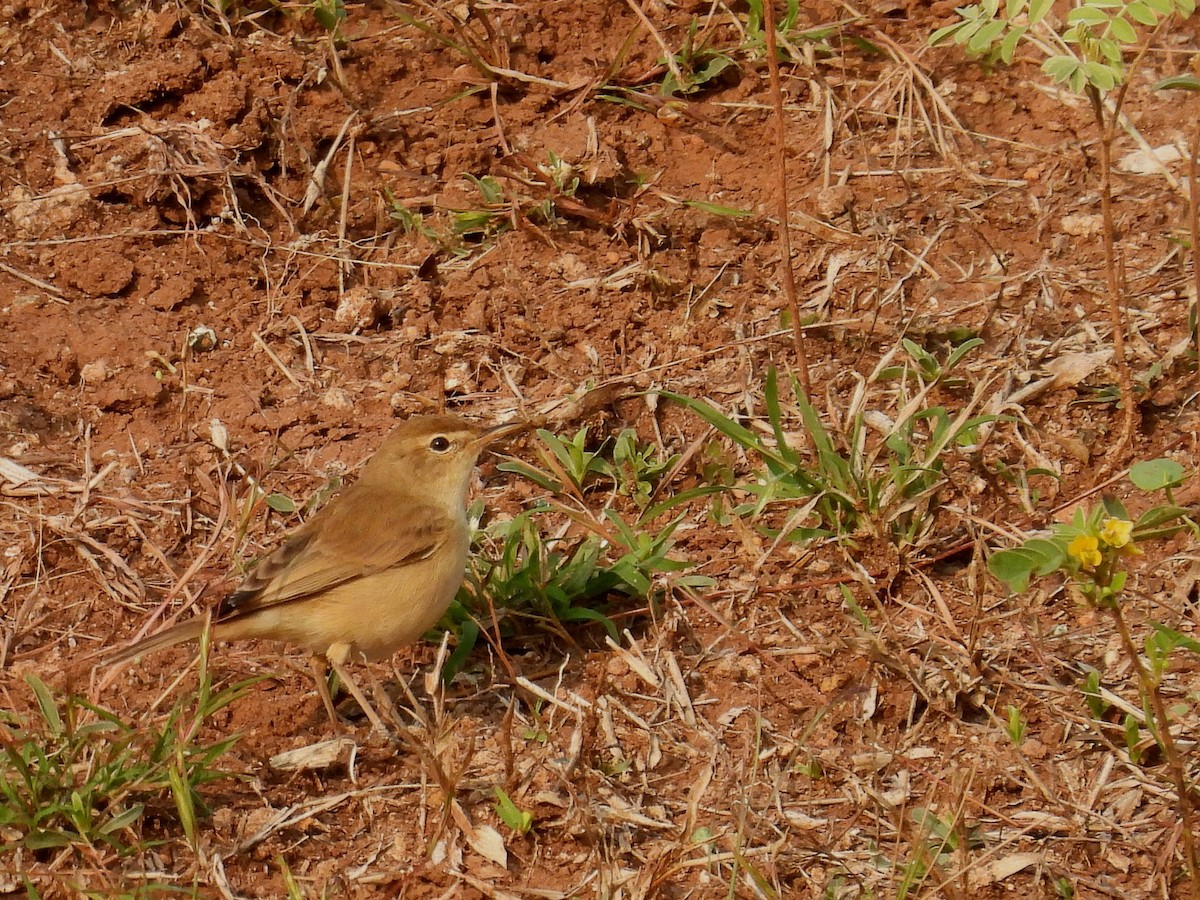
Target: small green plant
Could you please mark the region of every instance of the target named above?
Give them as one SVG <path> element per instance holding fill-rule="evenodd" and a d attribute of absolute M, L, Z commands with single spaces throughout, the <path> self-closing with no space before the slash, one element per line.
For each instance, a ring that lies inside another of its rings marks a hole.
<path fill-rule="evenodd" d="M 1022 39 L 1038 34 L 1055 39 L 1063 52 L 1049 54 L 1041 68 L 1055 83 L 1067 85 L 1073 92 L 1082 93 L 1088 85 L 1101 92 L 1108 92 L 1123 82 L 1125 75 L 1124 50 L 1140 42 L 1139 26 L 1157 28 L 1162 20 L 1172 15 L 1188 18 L 1195 11 L 1195 0 L 1085 0 L 1067 13 L 1064 30 L 1055 33 L 1046 22 L 1054 0 L 983 0 L 979 3 L 957 9 L 961 20 L 934 32 L 928 40 L 932 46 L 951 39 L 976 57 L 986 56 L 1009 65 Z"/>
<path fill-rule="evenodd" d="M 527 834 L 533 827 L 533 814 L 519 808 L 502 788 L 495 786 L 494 791 L 496 798 L 495 811 L 502 822 L 515 832 L 519 834 Z"/>
<path fill-rule="evenodd" d="M 964 849 L 973 849 L 984 845 L 978 828 L 967 829 L 957 825 L 953 819 L 940 817 L 932 810 L 918 806 L 909 813 L 918 830 L 917 839 L 914 843 L 914 857 L 901 867 L 901 877 L 896 894 L 898 900 L 903 900 L 916 892 L 932 872 L 952 865 L 954 855 Z"/>
<path fill-rule="evenodd" d="M 674 66 L 669 66 L 660 87 L 660 93 L 665 96 L 687 95 L 697 92 L 718 78 L 727 69 L 737 65 L 733 57 L 727 53 L 709 46 L 706 40 L 696 41 L 700 22 L 692 18 L 681 49 L 673 55 Z"/>
<path fill-rule="evenodd" d="M 466 583 L 441 623 L 457 635 L 457 644 L 442 672 L 448 680 L 458 672 L 481 635 L 480 622 L 487 623 L 494 611 L 502 634 L 512 630 L 515 618 L 532 617 L 549 624 L 590 622 L 600 624 L 614 641 L 618 639 L 617 628 L 601 608 L 611 594 L 624 595 L 644 600 L 654 595 L 656 578 L 666 575 L 679 587 L 696 588 L 711 584 L 710 578 L 684 573 L 693 564 L 670 555 L 680 517 L 654 527 L 653 519 L 697 493 L 688 491 L 655 505 L 646 505 L 664 473 L 674 466 L 677 456 L 660 457 L 654 448 L 640 446 L 630 430 L 591 449 L 586 427 L 568 439 L 539 429 L 541 467 L 508 459 L 498 468 L 526 477 L 552 494 L 515 518 L 494 522 L 478 532 Z M 624 517 L 611 503 L 627 498 L 640 510 L 635 518 Z M 603 508 L 596 512 L 596 496 L 604 496 Z M 477 505 L 471 513 L 474 521 L 482 512 Z"/>
<path fill-rule="evenodd" d="M 765 409 L 772 434 L 769 438 L 742 426 L 708 403 L 675 393 L 666 395 L 694 411 L 725 436 L 759 459 L 764 467 L 751 482 L 738 484 L 735 489 L 751 497 L 733 510 L 736 515 L 757 517 L 776 507 L 787 517 L 782 526 L 767 531 L 795 541 L 829 538 L 852 541 L 866 533 L 887 537 L 900 546 L 916 544 L 931 527 L 937 511 L 936 494 L 946 480 L 945 456 L 953 447 L 972 443 L 980 427 L 996 417 L 969 415 L 975 401 L 955 415 L 943 406 L 922 407 L 920 403 L 980 341 L 976 338 L 954 348 L 943 363 L 910 341 L 902 342 L 910 360 L 894 366 L 888 354 L 868 381 L 898 383 L 903 408 L 895 421 L 888 421 L 884 439 L 870 445 L 865 384 L 858 391 L 848 415 L 848 430 L 842 439 L 829 430 L 794 378 L 790 388 L 813 450 L 811 454 L 788 438 L 775 369 L 768 371 L 764 386 Z"/>
<path fill-rule="evenodd" d="M 579 189 L 580 181 L 578 169 L 553 151 L 547 150 L 548 163 L 538 165 L 538 171 L 550 180 L 557 192 L 568 197 L 574 197 Z"/>
<path fill-rule="evenodd" d="M 383 191 L 388 203 L 388 214 L 393 221 L 397 222 L 406 235 L 419 235 L 436 244 L 444 243 L 440 235 L 425 223 L 424 218 L 421 214 L 409 209 L 403 202 L 396 198 L 390 189 L 385 187 Z"/>
<path fill-rule="evenodd" d="M 512 617 L 533 616 L 549 623 L 593 622 L 602 625 L 614 641 L 618 636 L 615 624 L 597 607 L 613 592 L 646 599 L 652 591 L 654 576 L 689 569 L 691 564 L 668 556 L 677 519 L 656 533 L 646 533 L 628 526 L 613 510 L 605 510 L 609 522 L 617 528 L 626 551 L 612 560 L 612 545 L 594 532 L 577 539 L 548 539 L 539 527 L 554 510 L 550 505 L 542 504 L 512 519 L 493 523 L 481 533 L 481 548 L 473 555 L 466 585 L 443 619 L 443 624 L 458 635 L 457 647 L 444 666 L 444 677 L 450 679 L 458 672 L 480 636 L 479 621 L 487 621 L 489 612 L 482 598 L 495 610 L 506 613 L 501 628 L 511 631 Z M 687 582 L 694 587 L 701 582 L 694 577 Z"/>
<path fill-rule="evenodd" d="M 556 495 L 572 494 L 579 498 L 598 489 L 610 491 L 631 498 L 639 509 L 646 510 L 663 476 L 672 470 L 681 458 L 677 453 L 663 457 L 654 445 L 639 445 L 636 431 L 624 428 L 615 439 L 607 439 L 593 449 L 589 449 L 590 441 L 588 429 L 584 426 L 570 438 L 563 438 L 543 429 L 536 432 L 544 445 L 536 449 L 544 466 L 540 468 L 515 460 L 503 462 L 498 468 L 526 477 Z M 654 509 L 654 515 L 664 511 L 669 505 Z"/>
<path fill-rule="evenodd" d="M 680 460 L 679 453 L 663 457 L 653 445 L 638 446 L 636 433 L 631 429 L 624 429 L 614 441 L 612 470 L 620 492 L 630 497 L 638 508 L 644 510 L 649 504 L 662 477 L 673 469 Z"/>
<path fill-rule="evenodd" d="M 311 0 L 310 9 L 315 20 L 323 28 L 336 40 L 341 38 L 341 26 L 348 16 L 343 0 Z"/>
<path fill-rule="evenodd" d="M 1064 21 L 1056 28 L 1052 19 L 1053 0 L 983 0 L 957 10 L 961 20 L 934 32 L 928 40 L 932 46 L 951 39 L 965 47 L 969 55 L 1010 64 L 1020 43 L 1030 43 L 1046 56 L 1041 69 L 1052 81 L 1088 98 L 1099 137 L 1101 215 L 1110 326 L 1117 369 L 1119 396 L 1124 408 L 1121 438 L 1114 443 L 1114 453 L 1122 450 L 1132 436 L 1138 412 L 1133 401 L 1134 381 L 1125 352 L 1125 297 L 1117 270 L 1112 203 L 1112 149 L 1118 133 L 1131 70 L 1125 60 L 1126 53 L 1133 53 L 1133 67 L 1143 60 L 1153 38 L 1160 37 L 1170 19 L 1185 20 L 1195 12 L 1196 0 L 1083 0 L 1068 11 Z M 1114 103 L 1104 102 L 1110 93 L 1115 93 Z"/>
<path fill-rule="evenodd" d="M 1134 486 L 1144 491 L 1163 491 L 1166 502 L 1150 508 L 1134 521 L 1120 501 L 1108 496 L 1090 511 L 1078 507 L 1069 523 L 1056 524 L 1048 534 L 1028 538 L 1020 546 L 993 554 L 988 563 L 990 571 L 1014 592 L 1024 591 L 1032 578 L 1059 574 L 1067 576 L 1087 603 L 1109 614 L 1136 675 L 1143 716 L 1125 714 L 1122 733 L 1130 761 L 1135 765 L 1143 763 L 1142 730 L 1144 726 L 1164 754 L 1176 792 L 1176 802 L 1182 826 L 1186 859 L 1193 883 L 1200 875 L 1192 822 L 1191 792 L 1183 760 L 1170 728 L 1179 712 L 1166 706 L 1161 688 L 1173 651 L 1184 648 L 1200 657 L 1200 642 L 1158 623 L 1153 623 L 1140 651 L 1135 642 L 1123 612 L 1128 560 L 1142 553 L 1139 544 L 1165 537 L 1185 527 L 1200 536 L 1200 528 L 1174 500 L 1173 490 L 1186 479 L 1182 465 L 1168 458 L 1135 463 L 1128 474 Z M 1092 672 L 1086 677 L 1083 693 L 1090 712 L 1098 722 L 1108 710 L 1100 697 L 1100 674 Z"/>
<path fill-rule="evenodd" d="M 1022 743 L 1027 730 L 1027 724 L 1019 708 L 1013 705 L 1009 705 L 1006 710 L 1007 714 L 1007 721 L 1005 727 L 1006 732 L 1014 745 L 1019 747 Z"/>
<path fill-rule="evenodd" d="M 799 0 L 787 0 L 785 13 L 776 19 L 776 42 L 783 56 L 797 62 L 803 60 L 804 56 L 799 47 L 804 44 L 811 45 L 819 55 L 831 55 L 834 51 L 828 40 L 851 24 L 856 19 L 850 18 L 834 23 L 802 30 L 797 28 L 800 9 Z M 748 0 L 747 7 L 745 48 L 760 58 L 766 54 L 765 14 L 763 0 Z M 876 51 L 875 47 L 861 38 L 856 38 L 865 50 Z"/>
<path fill-rule="evenodd" d="M 547 162 L 527 170 L 515 171 L 508 176 L 508 183 L 517 185 L 517 193 L 510 194 L 496 178 L 490 175 L 478 177 L 468 173 L 462 176 L 478 190 L 481 203 L 473 208 L 451 210 L 450 229 L 455 239 L 477 243 L 489 240 L 523 223 L 531 227 L 560 224 L 559 205 L 570 203 L 579 187 L 579 178 L 575 168 L 554 153 L 549 151 Z M 415 228 L 428 238 L 431 232 L 420 227 L 420 220 L 393 207 L 393 216 L 405 226 Z M 533 195 L 529 196 L 522 188 L 528 189 Z M 573 208 L 586 209 L 576 203 Z"/>
<path fill-rule="evenodd" d="M 468 173 L 463 176 L 475 186 L 484 205 L 479 208 L 454 211 L 451 222 L 452 231 L 458 236 L 481 240 L 494 236 L 511 227 L 510 205 L 506 200 L 503 188 L 492 176 L 477 177 Z"/>
<path fill-rule="evenodd" d="M 1077 508 L 1070 523 L 1055 524 L 1048 535 L 1029 538 L 1017 547 L 994 553 L 989 560 L 989 570 L 1015 593 L 1026 590 L 1032 577 L 1044 577 L 1060 571 L 1070 576 L 1088 601 L 1100 607 L 1116 605 L 1128 575 L 1120 566 L 1125 557 L 1140 554 L 1137 544 L 1173 534 L 1186 524 L 1186 510 L 1173 501 L 1173 489 L 1185 479 L 1184 468 L 1171 458 L 1139 462 L 1130 468 L 1130 480 L 1134 486 L 1146 491 L 1164 490 L 1167 502 L 1150 508 L 1134 522 L 1120 501 L 1109 497 L 1090 511 Z"/>
<path fill-rule="evenodd" d="M 28 849 L 103 846 L 119 854 L 131 853 L 143 845 L 137 826 L 152 809 L 162 813 L 163 801 L 169 797 L 189 843 L 195 847 L 197 817 L 208 812 L 198 788 L 227 774 L 215 768 L 216 761 L 236 742 L 236 736 L 203 745 L 195 742 L 202 723 L 241 694 L 248 681 L 214 692 L 204 666 L 195 697 L 179 700 L 160 727 L 149 729 L 126 723 L 114 713 L 74 695 L 57 699 L 46 685 L 32 673 L 25 679 L 36 701 L 40 719 L 27 722 L 10 713 L 0 713 L 0 825 L 20 835 L 18 842 Z M 0 845 L 0 852 L 11 852 L 13 844 Z"/>

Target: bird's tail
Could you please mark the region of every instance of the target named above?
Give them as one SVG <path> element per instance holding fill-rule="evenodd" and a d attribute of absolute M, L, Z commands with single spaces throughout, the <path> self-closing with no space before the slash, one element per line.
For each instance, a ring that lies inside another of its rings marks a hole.
<path fill-rule="evenodd" d="M 143 639 L 105 659 L 102 665 L 109 666 L 125 662 L 149 653 L 192 640 L 196 640 L 200 637 L 209 621 L 209 616 L 201 615 Z"/>

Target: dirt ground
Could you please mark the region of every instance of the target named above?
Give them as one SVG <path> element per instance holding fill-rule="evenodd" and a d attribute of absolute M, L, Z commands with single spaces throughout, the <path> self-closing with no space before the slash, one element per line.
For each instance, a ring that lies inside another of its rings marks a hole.
<path fill-rule="evenodd" d="M 1200 113 L 1146 86 L 1195 65 L 1196 22 L 1165 31 L 1135 80 L 1114 152 L 1119 261 L 1130 299 L 1129 357 L 1140 385 L 1139 432 L 1127 455 L 1111 454 L 1120 423 L 1105 297 L 1096 129 L 1085 101 L 1049 88 L 1032 49 L 991 71 L 925 39 L 953 19 L 955 2 L 805 3 L 798 28 L 830 27 L 821 39 L 799 40 L 783 73 L 793 254 L 816 406 L 838 433 L 855 392 L 906 337 L 940 357 L 965 335 L 984 341 L 928 401 L 1002 416 L 984 444 L 945 452 L 951 477 L 906 550 L 877 532 L 810 544 L 776 541 L 748 519 L 716 520 L 708 499 L 686 506 L 673 552 L 715 583 L 695 598 L 662 576 L 652 604 L 608 598 L 623 641 L 613 649 L 598 626 L 526 627 L 499 654 L 482 641 L 443 698 L 429 694 L 432 642 L 373 667 L 380 679 L 410 681 L 425 718 L 422 753 L 356 732 L 357 748 L 316 769 L 279 771 L 270 757 L 332 737 L 301 653 L 263 644 L 216 647 L 211 660 L 218 686 L 265 675 L 205 725 L 201 740 L 241 735 L 201 794 L 211 809 L 190 846 L 168 798 L 140 825 L 141 850 L 121 857 L 102 846 L 33 850 L 0 825 L 0 895 L 59 895 L 284 897 L 291 877 L 301 897 L 1184 897 L 1180 824 L 1160 759 L 1130 760 L 1118 724 L 1093 721 L 1078 685 L 1091 668 L 1124 709 L 1141 705 L 1112 623 L 1055 582 L 1012 597 L 985 570 L 985 554 L 1107 492 L 1130 495 L 1120 472 L 1130 459 L 1169 455 L 1194 468 L 1196 427 L 1183 162 L 1144 172 L 1130 153 L 1185 141 Z M 61 688 L 79 659 L 210 605 L 302 516 L 251 503 L 257 487 L 304 501 L 359 465 L 404 415 L 441 409 L 487 420 L 543 416 L 564 436 L 587 424 L 596 443 L 628 426 L 665 451 L 689 454 L 664 492 L 700 486 L 717 463 L 748 479 L 755 463 L 655 388 L 704 399 L 769 435 L 763 389 L 768 370 L 797 371 L 779 260 L 778 175 L 766 69 L 741 5 L 698 2 L 351 3 L 336 41 L 305 6 L 99 3 L 1 0 L 0 54 L 0 695 L 16 716 L 36 715 L 27 672 Z M 1195 634 L 1195 546 L 1181 538 L 1156 543 L 1135 568 L 1128 613 L 1139 637 L 1150 619 Z M 194 685 L 194 649 L 178 648 L 72 685 L 141 728 L 162 720 L 162 695 Z M 661 46 L 684 47 L 690 22 L 730 63 L 668 104 Z M 485 459 L 474 492 L 494 519 L 526 509 L 546 492 Z M 1180 741 L 1193 746 L 1196 665 L 1182 656 L 1163 686 L 1181 711 Z M 534 819 L 523 835 L 497 817 L 496 786 Z M 869 411 L 892 418 L 908 398 L 873 380 Z M 1005 733 L 1010 705 L 1028 724 L 1022 743 Z M 533 436 L 508 451 L 536 463 Z"/>

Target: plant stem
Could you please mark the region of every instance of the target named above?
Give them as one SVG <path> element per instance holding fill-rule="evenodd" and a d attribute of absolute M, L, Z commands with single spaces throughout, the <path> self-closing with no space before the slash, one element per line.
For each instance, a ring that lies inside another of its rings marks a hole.
<path fill-rule="evenodd" d="M 1103 604 L 1112 615 L 1124 649 L 1135 669 L 1143 697 L 1148 697 L 1153 708 L 1155 721 L 1152 732 L 1166 755 L 1169 772 L 1176 791 L 1177 809 L 1181 822 L 1185 855 L 1193 900 L 1200 900 L 1200 870 L 1192 825 L 1192 800 L 1182 759 L 1170 731 L 1170 720 L 1156 680 L 1147 671 L 1127 626 L 1118 601 Z"/>
<path fill-rule="evenodd" d="M 1122 429 L 1120 437 L 1113 447 L 1118 456 L 1123 453 L 1133 435 L 1135 426 L 1136 404 L 1129 364 L 1125 350 L 1125 331 L 1124 298 L 1117 275 L 1115 255 L 1115 224 L 1113 220 L 1111 177 L 1111 152 L 1120 113 L 1119 108 L 1112 113 L 1110 122 L 1106 123 L 1102 95 L 1097 88 L 1089 84 L 1086 89 L 1100 134 L 1101 176 L 1101 205 L 1104 253 L 1108 296 L 1108 305 L 1114 354 L 1117 370 L 1118 382 L 1123 408 Z"/>
<path fill-rule="evenodd" d="M 1189 223 L 1190 245 L 1194 293 L 1192 314 L 1194 318 L 1193 329 L 1193 342 L 1197 355 L 1197 371 L 1200 372 L 1200 184 L 1197 180 L 1200 176 L 1197 159 L 1200 155 L 1200 126 L 1193 130 L 1192 138 L 1189 144 L 1188 174 L 1189 188 Z"/>
<path fill-rule="evenodd" d="M 775 142 L 775 163 L 780 224 L 780 242 L 783 283 L 791 317 L 796 364 L 806 396 L 813 397 L 805 338 L 802 325 L 793 269 L 790 235 L 790 215 L 787 185 L 785 148 L 786 142 L 784 108 L 779 74 L 775 11 L 773 5 L 774 0 L 764 0 L 763 5 L 765 35 L 770 92 L 776 129 Z"/>

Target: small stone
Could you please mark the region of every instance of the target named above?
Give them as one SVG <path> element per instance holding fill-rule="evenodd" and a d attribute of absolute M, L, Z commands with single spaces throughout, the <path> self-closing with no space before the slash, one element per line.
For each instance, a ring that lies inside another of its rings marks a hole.
<path fill-rule="evenodd" d="M 346 411 L 354 408 L 354 403 L 349 393 L 345 390 L 339 387 L 331 387 L 322 394 L 320 400 L 322 404 L 331 408 Z"/>
<path fill-rule="evenodd" d="M 1101 234 L 1104 219 L 1099 215 L 1091 214 L 1083 215 L 1064 215 L 1061 220 L 1061 228 L 1064 233 L 1077 237 L 1087 237 Z"/>
<path fill-rule="evenodd" d="M 816 207 L 819 215 L 826 220 L 834 218 L 844 213 L 853 205 L 854 195 L 851 189 L 845 185 L 835 185 L 819 191 L 816 198 Z"/>
<path fill-rule="evenodd" d="M 187 338 L 187 346 L 196 352 L 205 352 L 213 350 L 218 344 L 216 332 L 211 327 L 201 324 L 192 329 Z"/>
<path fill-rule="evenodd" d="M 350 326 L 354 329 L 366 329 L 374 326 L 379 318 L 379 304 L 376 295 L 366 287 L 356 286 L 346 291 L 340 299 L 334 315 L 334 321 L 343 326 Z"/>
<path fill-rule="evenodd" d="M 108 380 L 112 376 L 112 371 L 105 359 L 100 359 L 87 363 L 80 368 L 79 375 L 82 382 L 89 384 L 99 384 Z"/>

